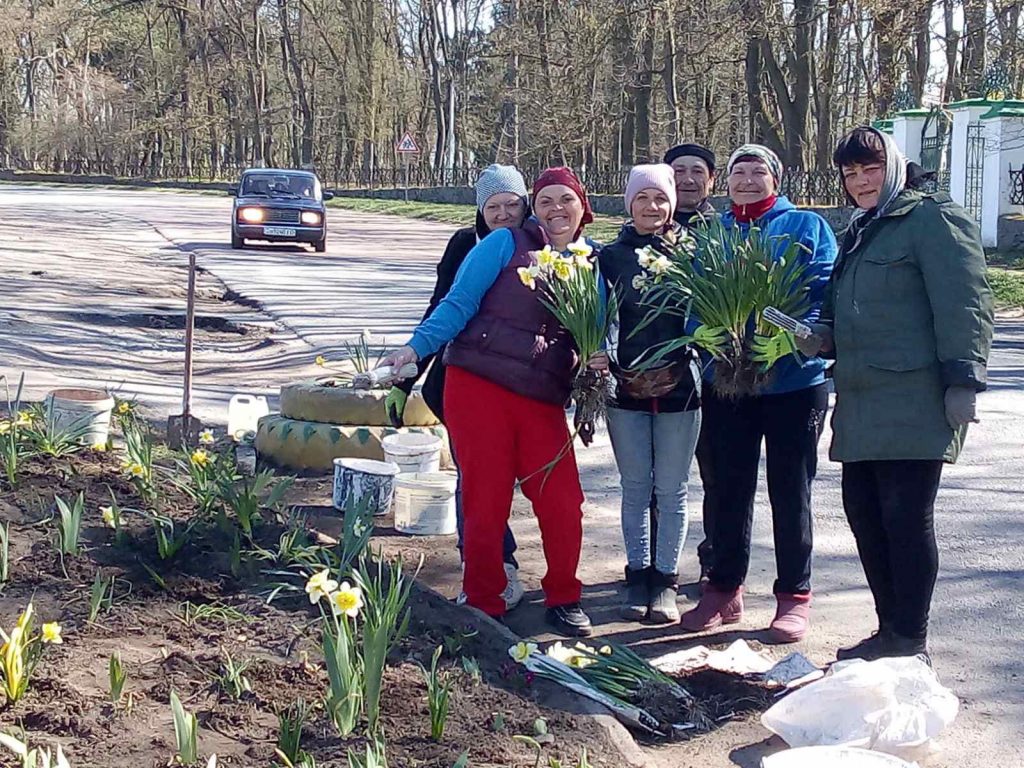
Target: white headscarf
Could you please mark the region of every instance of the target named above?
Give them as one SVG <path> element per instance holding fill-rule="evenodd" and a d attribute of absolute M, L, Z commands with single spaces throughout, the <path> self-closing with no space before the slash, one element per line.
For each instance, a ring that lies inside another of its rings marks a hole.
<path fill-rule="evenodd" d="M 883 184 L 879 192 L 878 204 L 872 209 L 866 210 L 858 207 L 851 218 L 851 224 L 870 214 L 869 220 L 883 216 L 896 198 L 903 191 L 907 181 L 907 160 L 891 136 L 874 128 L 869 128 L 883 143 L 886 159 L 885 174 Z"/>

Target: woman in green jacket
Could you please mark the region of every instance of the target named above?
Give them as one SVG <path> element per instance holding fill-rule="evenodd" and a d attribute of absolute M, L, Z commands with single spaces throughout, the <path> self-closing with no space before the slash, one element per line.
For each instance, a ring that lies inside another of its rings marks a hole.
<path fill-rule="evenodd" d="M 842 139 L 833 155 L 848 196 L 857 209 L 843 240 L 826 297 L 821 323 L 812 337 L 799 343 L 804 354 L 831 353 L 835 356 L 834 380 L 836 395 L 831 460 L 842 462 L 843 504 L 875 603 L 880 629 L 868 639 L 838 652 L 836 657 L 869 659 L 926 653 L 929 609 L 939 566 L 933 522 L 934 503 L 944 463 L 955 462 L 970 422 L 976 421 L 975 395 L 986 388 L 986 369 L 993 329 L 993 306 L 979 230 L 971 216 L 944 193 L 928 194 L 907 187 L 907 162 L 889 135 L 863 126 Z"/>

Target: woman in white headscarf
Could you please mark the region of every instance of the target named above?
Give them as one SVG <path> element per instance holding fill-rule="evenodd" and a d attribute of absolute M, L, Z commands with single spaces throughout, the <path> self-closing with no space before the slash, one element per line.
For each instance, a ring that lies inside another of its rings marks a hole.
<path fill-rule="evenodd" d="M 986 366 L 991 344 L 993 309 L 978 226 L 970 215 L 944 193 L 925 193 L 908 184 L 906 160 L 888 134 L 863 126 L 843 137 L 833 156 L 849 198 L 857 209 L 841 246 L 815 335 L 798 343 L 805 354 L 831 354 L 835 357 L 834 380 L 837 402 L 834 413 L 831 458 L 842 463 L 842 487 L 844 507 L 874 599 L 880 629 L 873 636 L 837 653 L 838 658 L 876 658 L 927 653 L 928 616 L 939 563 L 933 523 L 934 505 L 943 466 L 957 459 L 969 423 L 975 420 L 975 395 L 986 387 Z"/>

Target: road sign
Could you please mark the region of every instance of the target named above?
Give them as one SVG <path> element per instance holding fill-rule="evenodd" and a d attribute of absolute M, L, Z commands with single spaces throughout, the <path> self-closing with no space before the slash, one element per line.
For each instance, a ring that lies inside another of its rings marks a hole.
<path fill-rule="evenodd" d="M 409 153 L 407 154 L 419 153 L 420 151 L 414 139 L 411 134 L 406 132 L 396 146 L 396 151 L 399 153 Z"/>

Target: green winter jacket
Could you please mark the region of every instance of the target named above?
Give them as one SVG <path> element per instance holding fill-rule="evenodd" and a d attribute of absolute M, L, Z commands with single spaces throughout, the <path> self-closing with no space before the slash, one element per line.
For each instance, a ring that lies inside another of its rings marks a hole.
<path fill-rule="evenodd" d="M 833 417 L 832 460 L 843 462 L 873 460 L 914 459 L 956 461 L 967 429 L 952 430 L 945 419 L 944 394 L 948 387 L 961 386 L 984 390 L 993 329 L 993 303 L 979 230 L 971 216 L 944 193 L 928 194 L 908 190 L 898 195 L 885 215 L 865 224 L 858 239 L 852 227 L 844 239 L 826 295 L 822 319 L 833 324 L 836 362 L 833 373 L 837 402 Z"/>

